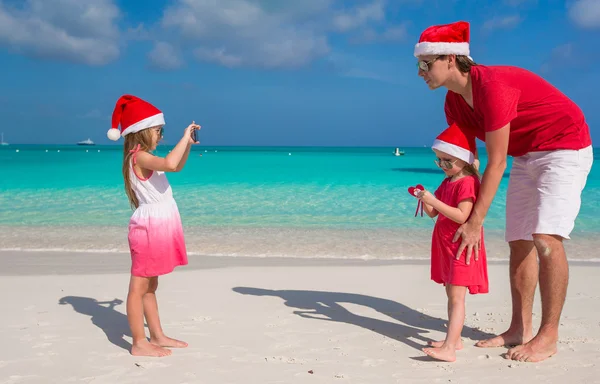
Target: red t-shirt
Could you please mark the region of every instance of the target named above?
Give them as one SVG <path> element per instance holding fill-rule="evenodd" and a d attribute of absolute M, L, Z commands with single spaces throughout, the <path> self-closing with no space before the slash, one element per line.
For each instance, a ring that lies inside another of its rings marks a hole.
<path fill-rule="evenodd" d="M 466 265 L 466 249 L 457 261 L 455 257 L 461 242 L 453 242 L 453 238 L 460 225 L 439 213 L 432 235 L 431 262 L 431 280 L 444 285 L 449 284 L 460 286 L 466 286 L 471 294 L 484 293 L 489 292 L 489 285 L 487 271 L 486 251 L 485 247 L 483 229 L 481 233 L 479 260 L 475 262 L 473 254 L 470 264 Z M 480 181 L 476 176 L 466 176 L 456 181 L 446 178 L 435 192 L 436 198 L 452 207 L 457 207 L 460 202 L 467 199 L 472 199 L 475 203 L 479 191 Z"/>
<path fill-rule="evenodd" d="M 497 130 L 510 123 L 510 133 L 508 154 L 512 156 L 521 156 L 529 152 L 565 149 L 579 150 L 591 145 L 590 131 L 581 109 L 565 95 L 541 77 L 527 70 L 510 66 L 490 66 L 478 65 L 471 68 L 471 77 L 474 108 L 471 108 L 459 94 L 449 91 L 446 96 L 445 111 L 448 124 L 455 122 L 464 129 L 465 133 L 471 134 L 485 142 L 485 132 Z"/>

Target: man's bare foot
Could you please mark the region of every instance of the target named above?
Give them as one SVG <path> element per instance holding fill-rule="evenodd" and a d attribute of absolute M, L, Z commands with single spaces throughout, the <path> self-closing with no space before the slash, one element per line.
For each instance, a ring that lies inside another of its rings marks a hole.
<path fill-rule="evenodd" d="M 178 340 L 170 338 L 166 336 L 161 336 L 163 337 L 152 339 L 154 338 L 151 338 L 150 343 L 154 344 L 154 345 L 162 347 L 175 348 L 184 348 L 188 346 L 188 343 Z"/>
<path fill-rule="evenodd" d="M 169 350 L 153 344 L 147 341 L 143 341 L 138 343 L 133 344 L 131 350 L 131 354 L 135 356 L 163 357 L 171 355 L 172 352 Z"/>
<path fill-rule="evenodd" d="M 456 359 L 456 354 L 454 349 L 445 347 L 446 348 L 424 348 L 422 349 L 424 353 L 433 358 L 439 360 L 449 362 L 454 362 Z"/>
<path fill-rule="evenodd" d="M 441 348 L 443 345 L 445 341 L 431 341 L 427 343 L 428 345 L 428 346 L 436 348 Z M 461 350 L 463 349 L 463 345 L 462 340 L 459 340 L 459 341 L 456 346 L 455 350 Z"/>
<path fill-rule="evenodd" d="M 522 344 L 527 342 L 533 338 L 530 332 L 525 334 L 520 331 L 513 331 L 510 329 L 505 332 L 495 337 L 477 342 L 475 346 L 483 348 L 490 348 L 508 346 L 514 346 Z"/>
<path fill-rule="evenodd" d="M 504 358 L 523 362 L 540 362 L 552 356 L 557 353 L 556 339 L 554 339 L 538 335 L 530 341 L 522 345 L 511 348 L 506 354 Z"/>

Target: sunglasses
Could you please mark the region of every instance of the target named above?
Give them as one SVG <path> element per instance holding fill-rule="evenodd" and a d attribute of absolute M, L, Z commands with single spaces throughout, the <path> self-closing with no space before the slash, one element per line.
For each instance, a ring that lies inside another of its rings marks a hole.
<path fill-rule="evenodd" d="M 417 65 L 418 69 L 424 72 L 428 72 L 430 70 L 430 66 L 436 61 L 442 57 L 443 56 L 437 56 L 437 57 L 428 61 L 419 60 L 417 63 Z"/>
<path fill-rule="evenodd" d="M 448 170 L 453 168 L 454 164 L 456 163 L 457 159 L 453 160 L 451 160 L 436 158 L 434 161 L 436 165 L 440 168 Z"/>

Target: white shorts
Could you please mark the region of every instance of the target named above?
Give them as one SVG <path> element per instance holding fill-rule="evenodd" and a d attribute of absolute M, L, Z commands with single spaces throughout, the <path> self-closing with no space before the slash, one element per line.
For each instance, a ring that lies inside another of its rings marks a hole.
<path fill-rule="evenodd" d="M 514 159 L 510 176 L 506 204 L 506 231 L 505 238 L 507 242 L 519 240 L 533 240 L 532 234 L 558 235 L 568 240 L 581 206 L 581 194 L 585 186 L 593 161 L 593 150 L 590 146 L 580 150 L 560 150 L 540 152 L 532 152 Z"/>

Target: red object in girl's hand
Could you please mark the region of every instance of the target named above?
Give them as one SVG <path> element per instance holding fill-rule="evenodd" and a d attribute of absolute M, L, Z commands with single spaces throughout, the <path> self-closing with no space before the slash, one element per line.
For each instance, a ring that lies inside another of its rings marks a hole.
<path fill-rule="evenodd" d="M 409 187 L 408 190 L 409 194 L 410 194 L 415 197 L 417 197 L 418 193 L 425 190 L 425 189 L 422 185 L 418 184 L 419 185 Z M 417 208 L 415 213 L 415 217 L 416 217 L 420 208 L 421 214 L 422 217 L 423 215 L 423 204 L 421 200 L 418 200 Z"/>
<path fill-rule="evenodd" d="M 421 185 L 419 183 L 418 185 L 409 187 L 408 190 L 409 194 L 410 194 L 415 197 L 417 197 L 418 192 L 423 191 L 426 189 Z"/>

